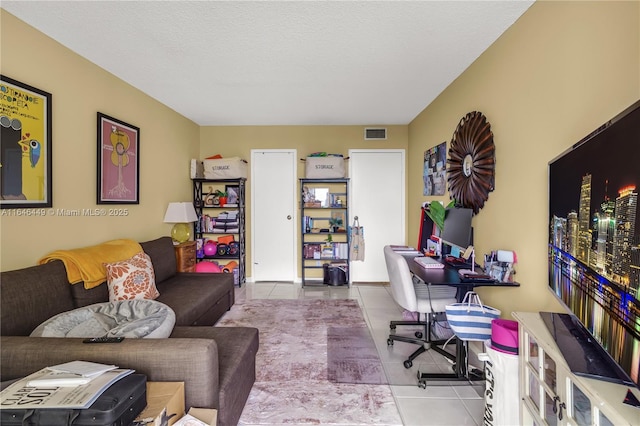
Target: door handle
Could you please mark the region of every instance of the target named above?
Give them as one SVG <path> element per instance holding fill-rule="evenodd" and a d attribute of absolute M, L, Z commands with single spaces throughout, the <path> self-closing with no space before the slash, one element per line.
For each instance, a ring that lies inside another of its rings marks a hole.
<path fill-rule="evenodd" d="M 566 408 L 566 404 L 562 401 L 559 405 L 558 402 L 560 402 L 560 398 L 556 395 L 553 399 L 553 413 L 558 415 L 557 416 L 559 420 L 563 420 L 563 409 Z"/>

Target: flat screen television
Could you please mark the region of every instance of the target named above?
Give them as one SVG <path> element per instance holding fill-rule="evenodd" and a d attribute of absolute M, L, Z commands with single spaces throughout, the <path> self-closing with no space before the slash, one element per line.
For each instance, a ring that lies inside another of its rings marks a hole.
<path fill-rule="evenodd" d="M 579 340 L 584 342 L 583 346 L 598 345 L 628 377 L 621 377 L 616 370 L 614 375 L 588 362 L 577 362 L 574 373 L 617 382 L 640 384 L 640 212 L 638 208 L 638 193 L 640 189 L 640 100 L 595 130 L 549 163 L 549 243 L 548 247 L 549 287 L 567 309 L 575 321 L 568 321 L 584 327 L 594 338 L 579 339 L 571 333 L 557 333 L 574 342 L 558 342 L 559 347 L 568 346 L 573 352 L 564 358 L 588 357 L 589 348 L 578 354 L 575 343 Z M 552 332 L 552 323 L 547 316 L 547 326 Z M 553 327 L 560 325 L 557 317 Z"/>

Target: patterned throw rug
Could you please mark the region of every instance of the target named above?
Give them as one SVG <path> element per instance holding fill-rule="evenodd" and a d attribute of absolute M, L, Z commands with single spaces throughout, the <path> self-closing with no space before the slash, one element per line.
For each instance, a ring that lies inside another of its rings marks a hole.
<path fill-rule="evenodd" d="M 256 380 L 240 420 L 240 425 L 402 425 L 389 385 L 384 384 L 367 384 L 337 383 L 344 381 L 364 381 L 384 383 L 384 372 L 376 370 L 375 362 L 370 355 L 367 339 L 371 339 L 358 302 L 354 300 L 276 300 L 264 299 L 235 304 L 216 326 L 244 326 L 255 327 L 260 330 L 260 346 L 256 361 Z M 353 355 L 362 349 L 366 355 L 366 363 L 361 364 L 355 363 Z M 359 346 L 352 351 L 345 349 L 349 342 Z M 332 358 L 333 372 L 329 373 L 328 358 Z M 346 333 L 348 329 L 354 329 L 354 334 Z M 341 370 L 340 364 L 349 366 Z M 331 344 L 331 354 L 327 353 Z"/>

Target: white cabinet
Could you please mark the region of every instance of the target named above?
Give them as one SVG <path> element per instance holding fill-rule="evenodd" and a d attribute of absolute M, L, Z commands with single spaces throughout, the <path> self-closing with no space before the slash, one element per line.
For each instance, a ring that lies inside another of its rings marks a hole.
<path fill-rule="evenodd" d="M 513 317 L 519 322 L 519 332 L 521 421 L 521 425 L 640 425 L 640 409 L 623 403 L 628 391 L 632 391 L 636 397 L 640 400 L 640 391 L 636 388 L 607 381 L 578 376 L 573 374 L 555 342 L 538 313 L 514 312 Z"/>

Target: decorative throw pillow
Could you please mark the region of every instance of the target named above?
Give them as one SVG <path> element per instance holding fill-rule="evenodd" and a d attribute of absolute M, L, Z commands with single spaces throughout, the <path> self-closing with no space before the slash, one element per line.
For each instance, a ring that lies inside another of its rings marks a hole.
<path fill-rule="evenodd" d="M 145 252 L 140 252 L 129 259 L 117 262 L 104 264 L 107 272 L 107 283 L 109 291 L 109 301 L 137 299 L 155 299 L 160 295 L 155 284 L 155 275 L 152 263 L 150 258 Z"/>

